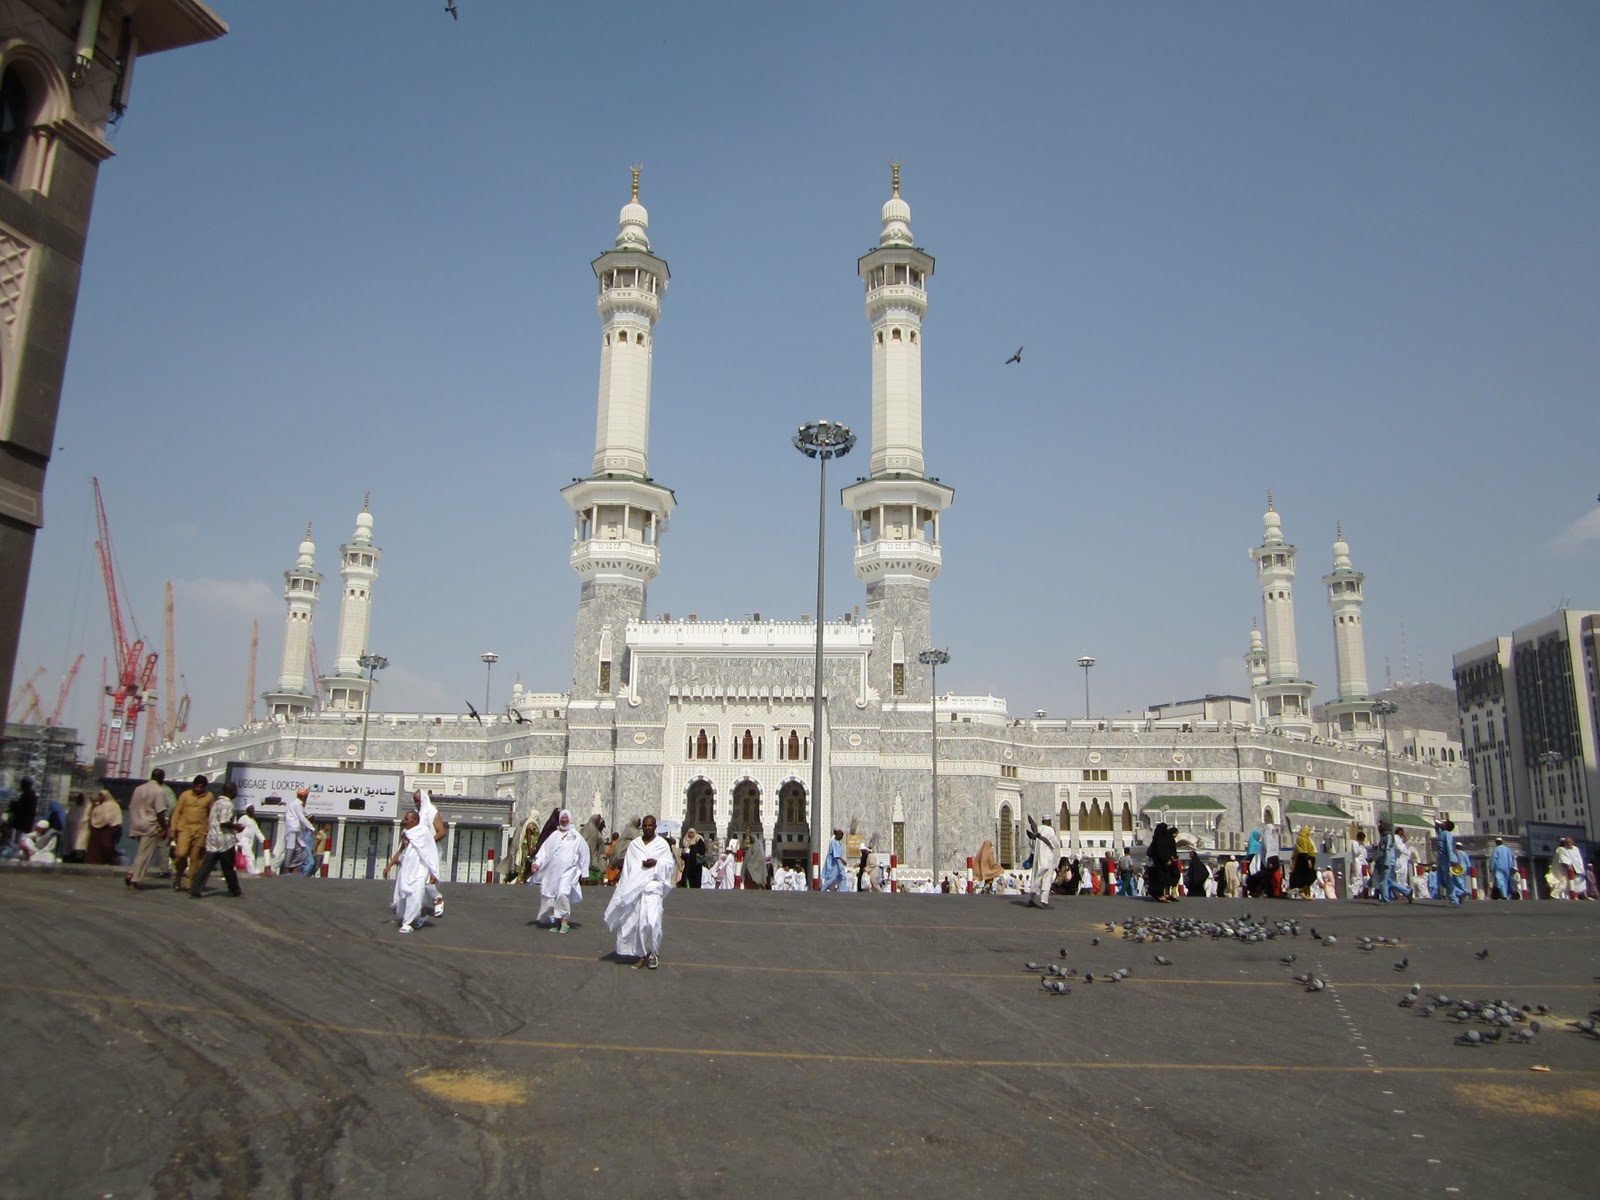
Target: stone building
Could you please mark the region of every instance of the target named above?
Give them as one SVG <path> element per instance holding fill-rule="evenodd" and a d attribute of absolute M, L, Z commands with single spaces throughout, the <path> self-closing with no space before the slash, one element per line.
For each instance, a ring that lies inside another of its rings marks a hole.
<path fill-rule="evenodd" d="M 504 711 L 477 720 L 455 714 L 361 712 L 359 702 L 315 709 L 302 630 L 319 582 L 309 536 L 286 580 L 286 656 L 269 722 L 164 748 L 155 758 L 175 779 L 245 761 L 402 771 L 408 787 L 428 786 L 465 829 L 481 830 L 490 798 L 508 806 L 499 833 L 501 855 L 520 822 L 560 804 L 616 825 L 650 811 L 718 839 L 760 835 L 777 859 L 808 862 L 815 833 L 848 829 L 896 856 L 911 878 L 957 869 L 989 838 L 1007 865 L 1026 856 L 1025 819 L 1056 816 L 1070 853 L 1098 853 L 1143 841 L 1156 820 L 1169 822 L 1205 850 L 1240 849 L 1253 827 L 1311 825 L 1329 851 L 1392 807 L 1398 821 L 1426 827 L 1440 811 L 1471 821 L 1465 770 L 1444 760 L 1386 759 L 1375 744 L 1359 628 L 1360 586 L 1340 530 L 1329 582 L 1341 679 L 1331 738 L 1317 734 L 1294 646 L 1293 550 L 1270 503 L 1257 560 L 1268 632 L 1251 650 L 1252 700 L 1216 698 L 1142 716 L 1101 721 L 1013 717 L 1000 697 L 933 696 L 933 675 L 918 655 L 931 647 L 931 589 L 943 566 L 940 532 L 955 491 L 925 470 L 922 431 L 922 335 L 935 259 L 914 243 L 896 170 L 876 249 L 860 259 L 871 367 L 869 472 L 842 490 L 866 615 L 823 624 L 823 727 L 813 725 L 816 625 L 809 619 L 676 620 L 647 613 L 647 587 L 664 566 L 662 533 L 676 497 L 648 471 L 652 353 L 670 274 L 651 246 L 636 173 L 614 246 L 594 260 L 601 334 L 595 450 L 588 475 L 561 489 L 575 517 L 570 562 L 579 579 L 572 676 L 559 693 L 514 688 Z M 360 604 L 363 638 L 375 574 L 359 561 L 357 587 L 347 572 L 354 546 L 371 542 L 372 517 L 367 513 L 346 553 L 346 605 Z M 359 662 L 367 649 L 342 619 L 339 663 Z M 813 755 L 822 754 L 823 794 L 812 796 Z M 933 797 L 937 729 L 937 859 Z"/>
<path fill-rule="evenodd" d="M 10 695 L 35 535 L 43 523 L 42 499 L 46 469 L 50 460 L 98 170 L 115 153 L 105 134 L 128 106 L 134 65 L 140 57 L 221 38 L 228 27 L 200 0 L 0 0 L 0 565 L 0 695 Z"/>

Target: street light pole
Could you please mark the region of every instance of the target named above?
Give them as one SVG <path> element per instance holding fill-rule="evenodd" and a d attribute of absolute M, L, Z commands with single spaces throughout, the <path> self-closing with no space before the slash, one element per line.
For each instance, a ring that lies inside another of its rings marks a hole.
<path fill-rule="evenodd" d="M 367 746 L 368 726 L 370 711 L 371 694 L 375 672 L 385 668 L 390 664 L 384 656 L 365 654 L 358 659 L 358 664 L 367 670 L 368 687 L 365 691 L 362 724 L 362 735 L 359 761 L 361 767 L 365 767 L 365 754 Z"/>
<path fill-rule="evenodd" d="M 1387 718 L 1398 711 L 1398 706 L 1391 701 L 1379 699 L 1374 703 L 1373 710 L 1380 718 L 1381 728 L 1384 744 L 1388 820 L 1391 831 L 1394 827 L 1394 793 L 1391 763 L 1391 752 L 1387 726 Z"/>
<path fill-rule="evenodd" d="M 1077 665 L 1084 670 L 1085 680 L 1085 719 L 1089 720 L 1091 716 L 1089 671 L 1096 663 L 1096 659 L 1087 655 L 1077 658 Z"/>
<path fill-rule="evenodd" d="M 490 697 L 491 693 L 490 682 L 493 666 L 498 660 L 498 654 L 494 652 L 486 652 L 480 655 L 480 660 L 486 664 L 486 681 L 483 713 L 488 713 L 490 709 Z"/>
<path fill-rule="evenodd" d="M 819 853 L 821 828 L 823 686 L 826 493 L 826 463 L 831 458 L 841 457 L 848 453 L 857 440 L 854 434 L 845 424 L 823 420 L 802 425 L 792 439 L 793 445 L 808 457 L 819 461 L 819 501 L 816 630 L 815 648 L 813 722 L 811 743 L 812 777 L 809 829 L 811 837 L 811 851 L 814 861 Z M 819 882 L 813 878 L 813 888 Z"/>
<path fill-rule="evenodd" d="M 937 786 L 938 780 L 938 754 L 937 667 L 951 661 L 947 650 L 930 649 L 920 652 L 918 658 L 919 662 L 929 666 L 931 674 L 930 680 L 932 719 L 931 829 L 934 882 L 936 887 L 940 881 Z"/>

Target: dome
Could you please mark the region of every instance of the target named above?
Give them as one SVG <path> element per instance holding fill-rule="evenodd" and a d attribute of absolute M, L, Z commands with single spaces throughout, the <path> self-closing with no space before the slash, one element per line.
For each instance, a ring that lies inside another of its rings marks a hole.
<path fill-rule="evenodd" d="M 619 233 L 616 240 L 617 247 L 649 250 L 649 243 L 647 234 L 648 222 L 648 211 L 635 200 L 622 207 L 619 216 Z"/>

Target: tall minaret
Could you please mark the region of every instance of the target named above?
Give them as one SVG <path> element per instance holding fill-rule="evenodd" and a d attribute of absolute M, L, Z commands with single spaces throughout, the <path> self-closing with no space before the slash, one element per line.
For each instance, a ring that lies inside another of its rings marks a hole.
<path fill-rule="evenodd" d="M 321 681 L 328 697 L 327 708 L 338 710 L 362 710 L 365 706 L 369 682 L 359 660 L 368 652 L 373 582 L 377 576 L 377 563 L 382 551 L 372 543 L 373 519 L 369 510 L 368 498 L 364 497 L 363 510 L 358 516 L 351 541 L 341 546 L 341 570 L 342 592 L 337 650 L 333 672 Z"/>
<path fill-rule="evenodd" d="M 1264 712 L 1259 692 L 1261 686 L 1265 684 L 1268 678 L 1266 649 L 1258 626 L 1253 620 L 1250 636 L 1250 647 L 1244 659 L 1250 684 L 1252 699 L 1252 716 L 1255 721 L 1264 723 Z"/>
<path fill-rule="evenodd" d="M 640 168 L 633 167 L 631 200 L 621 209 L 616 245 L 591 262 L 599 289 L 597 305 L 602 331 L 595 448 L 591 475 L 561 489 L 576 518 L 569 562 L 581 580 L 568 717 L 567 804 L 576 811 L 592 811 L 597 801 L 615 826 L 621 797 L 615 763 L 617 697 L 630 682 L 626 638 L 627 622 L 644 618 L 647 587 L 660 570 L 659 543 L 676 500 L 671 490 L 654 482 L 648 475 L 648 444 L 654 331 L 669 278 L 668 264 L 650 251 L 647 212 L 638 200 Z M 629 778 L 652 796 L 649 768 L 641 767 Z"/>
<path fill-rule="evenodd" d="M 315 546 L 311 539 L 311 526 L 308 522 L 304 541 L 300 544 L 297 562 L 292 569 L 284 573 L 285 585 L 284 597 L 287 607 L 281 667 L 276 689 L 263 695 L 271 717 L 292 717 L 315 707 L 315 695 L 310 686 L 308 666 L 313 617 L 323 576 L 314 567 Z"/>
<path fill-rule="evenodd" d="M 1316 685 L 1299 677 L 1293 602 L 1293 582 L 1295 575 L 1295 547 L 1284 540 L 1280 520 L 1269 491 L 1262 544 L 1250 552 L 1257 565 L 1259 582 L 1262 589 L 1268 678 L 1256 691 L 1266 725 L 1309 734 L 1313 726 L 1309 702 Z"/>
<path fill-rule="evenodd" d="M 1337 738 L 1379 744 L 1382 737 L 1374 720 L 1373 699 L 1369 692 L 1362 621 L 1364 574 L 1353 568 L 1340 523 L 1336 527 L 1336 541 L 1333 546 L 1333 571 L 1322 580 L 1328 589 L 1334 624 L 1338 698 L 1327 706 L 1326 713 L 1333 735 Z"/>
<path fill-rule="evenodd" d="M 927 309 L 926 283 L 934 270 L 934 258 L 913 244 L 909 206 L 900 196 L 900 164 L 892 164 L 892 196 L 883 206 L 879 248 L 858 259 L 858 274 L 865 286 L 872 369 L 871 447 L 868 476 L 843 489 L 842 500 L 853 516 L 856 573 L 867 587 L 867 608 L 875 632 L 869 684 L 887 703 L 902 698 L 926 704 L 931 698 L 930 671 L 916 660 L 920 652 L 933 648 L 928 587 L 941 571 L 940 524 L 942 511 L 953 502 L 953 489 L 923 474 L 921 328 Z"/>

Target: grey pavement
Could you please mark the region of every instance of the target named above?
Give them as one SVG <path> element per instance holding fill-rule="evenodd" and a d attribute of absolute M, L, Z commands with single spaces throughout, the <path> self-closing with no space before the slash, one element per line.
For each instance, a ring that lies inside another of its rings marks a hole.
<path fill-rule="evenodd" d="M 1502 1197 L 1548 1189 L 1594 1195 L 1600 1108 L 1600 1041 L 1566 1025 L 1600 1004 L 1600 903 L 1476 903 L 1459 910 L 1346 902 L 1137 901 L 1074 896 L 1038 912 L 1010 898 L 677 891 L 668 901 L 662 969 L 643 972 L 615 959 L 601 920 L 607 892 L 589 892 L 567 936 L 533 928 L 533 888 L 448 886 L 446 916 L 408 936 L 395 932 L 384 885 L 357 881 L 245 879 L 242 900 L 224 897 L 220 879 L 200 902 L 153 885 L 135 896 L 107 873 L 0 871 L 7 946 L 0 967 L 8 1040 L 0 1195 L 33 1197 L 408 1196 L 745 1195 L 764 1189 L 948 1196 L 1043 1188 L 1127 1194 Z M 1455 1022 L 1396 1007 L 1413 981 L 1427 993 L 1550 1007 L 1534 1045 L 1457 1046 Z M 1302 922 L 1301 938 L 1134 945 L 1105 927 L 1124 918 L 1235 917 L 1245 912 Z M 1070 996 L 1045 993 L 1028 960 L 1077 969 Z M 1361 953 L 1359 935 L 1400 938 L 1402 946 Z M 1317 993 L 1290 979 L 1305 971 L 1327 981 Z"/>

